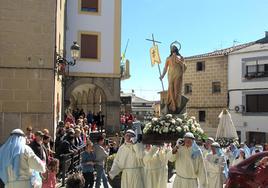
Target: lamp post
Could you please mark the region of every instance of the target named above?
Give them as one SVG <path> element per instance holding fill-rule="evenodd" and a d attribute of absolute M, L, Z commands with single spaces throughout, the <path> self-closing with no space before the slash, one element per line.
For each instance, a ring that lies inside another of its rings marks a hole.
<path fill-rule="evenodd" d="M 69 66 L 74 66 L 79 57 L 80 53 L 80 47 L 75 40 L 70 48 L 71 55 L 72 61 L 69 61 L 64 57 L 60 54 L 57 54 L 56 61 L 56 73 L 59 81 L 60 75 L 62 75 L 62 79 L 61 77 L 62 83 L 61 81 L 62 89 L 62 93 L 63 93 L 62 97 L 62 101 L 64 101 L 64 102 L 61 108 L 62 108 L 62 117 L 64 117 L 65 105 L 66 102 L 64 96 L 65 90 L 65 86 L 66 82 L 71 78 L 68 77 L 69 73 Z M 65 70 L 66 64 L 68 67 L 68 72 L 66 77 L 65 74 L 66 68 Z"/>
<path fill-rule="evenodd" d="M 71 57 L 72 57 L 74 61 L 69 63 L 72 63 L 69 65 L 75 65 L 76 63 L 76 61 L 79 57 L 80 50 L 80 46 L 78 45 L 76 41 L 74 41 L 73 44 L 70 49 L 71 51 Z"/>
<path fill-rule="evenodd" d="M 75 65 L 78 58 L 79 58 L 80 50 L 80 46 L 76 43 L 78 42 L 74 41 L 72 46 L 70 48 L 71 54 L 71 58 L 72 56 L 73 61 L 69 61 L 67 60 L 59 54 L 57 54 L 57 62 L 56 60 L 57 72 L 60 74 L 64 74 L 65 72 L 65 67 L 67 64 L 68 68 L 68 74 L 69 72 L 69 66 L 73 66 Z"/>

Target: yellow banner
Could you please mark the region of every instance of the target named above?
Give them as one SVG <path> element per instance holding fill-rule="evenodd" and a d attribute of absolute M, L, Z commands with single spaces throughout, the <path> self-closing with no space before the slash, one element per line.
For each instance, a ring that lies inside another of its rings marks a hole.
<path fill-rule="evenodd" d="M 156 45 L 150 48 L 150 53 L 152 67 L 154 64 L 160 64 L 161 62 L 160 56 L 159 53 L 158 46 Z"/>

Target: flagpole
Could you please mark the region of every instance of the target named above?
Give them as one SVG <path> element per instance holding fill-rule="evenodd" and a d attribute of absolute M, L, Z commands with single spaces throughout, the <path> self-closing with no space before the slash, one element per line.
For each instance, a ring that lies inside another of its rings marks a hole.
<path fill-rule="evenodd" d="M 148 39 L 145 40 L 152 41 L 153 42 L 153 46 L 156 46 L 155 42 L 156 43 L 157 42 L 158 43 L 162 43 L 158 41 L 156 41 L 154 40 L 154 36 L 152 33 L 152 40 Z M 161 77 L 161 74 L 160 63 L 157 63 L 159 72 L 159 76 Z M 162 90 L 165 91 L 164 88 L 163 80 L 161 79 L 160 79 L 162 87 Z"/>

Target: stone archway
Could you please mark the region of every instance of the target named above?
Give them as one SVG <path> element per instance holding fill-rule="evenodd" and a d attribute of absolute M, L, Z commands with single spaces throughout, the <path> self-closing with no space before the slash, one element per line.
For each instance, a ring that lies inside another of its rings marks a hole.
<path fill-rule="evenodd" d="M 104 122 L 106 129 L 108 133 L 119 131 L 120 123 L 120 79 L 112 78 L 103 78 L 81 77 L 69 77 L 65 83 L 65 90 L 64 94 L 65 104 L 65 110 L 69 107 L 73 109 L 77 107 L 82 108 L 86 111 L 91 110 L 94 112 L 102 111 L 103 115 L 105 115 Z"/>
<path fill-rule="evenodd" d="M 94 113 L 98 113 L 99 111 L 103 111 L 105 108 L 106 100 L 106 96 L 103 90 L 97 86 L 93 84 L 82 84 L 76 87 L 71 91 L 71 95 L 69 99 L 71 109 L 77 109 L 75 108 L 83 109 L 85 112 L 89 112 L 90 111 Z"/>

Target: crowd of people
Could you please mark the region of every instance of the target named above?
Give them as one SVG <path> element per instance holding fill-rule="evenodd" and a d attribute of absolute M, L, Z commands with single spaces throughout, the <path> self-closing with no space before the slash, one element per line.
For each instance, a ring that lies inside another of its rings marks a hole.
<path fill-rule="evenodd" d="M 87 125 L 89 130 L 94 131 L 104 131 L 104 123 L 105 115 L 100 111 L 97 113 L 90 111 L 86 114 L 83 109 L 78 109 L 78 108 L 74 110 L 68 109 L 65 115 L 65 123 L 69 123 L 70 126 L 73 127 L 76 125 L 84 126 Z"/>
<path fill-rule="evenodd" d="M 131 130 L 128 130 L 125 135 L 125 142 L 119 149 L 113 163 L 112 170 L 108 173 L 111 179 L 121 173 L 121 187 L 136 188 L 165 188 L 170 177 L 168 174 L 168 162 L 173 162 L 175 165 L 175 178 L 173 184 L 173 188 L 183 187 L 192 188 L 202 187 L 203 188 L 222 188 L 226 179 L 228 178 L 228 171 L 230 167 L 239 163 L 258 152 L 268 151 L 268 145 L 256 145 L 248 147 L 246 143 L 241 143 L 235 142 L 224 148 L 223 148 L 211 137 L 204 141 L 196 140 L 193 134 L 189 132 L 185 134 L 183 139 L 179 139 L 175 145 L 168 144 L 158 145 L 144 145 L 141 143 L 137 142 L 137 136 L 135 132 Z M 263 158 L 258 165 L 267 165 L 268 158 Z"/>
<path fill-rule="evenodd" d="M 55 141 L 51 136 L 48 129 L 33 131 L 32 127 L 28 126 L 25 131 L 18 129 L 13 130 L 9 138 L 0 148 L 0 182 L 5 185 L 6 188 L 26 187 L 45 188 L 55 188 L 58 180 L 61 176 L 63 165 L 63 155 L 77 154 L 81 150 L 81 162 L 80 167 L 84 180 L 84 187 L 93 187 L 93 182 L 99 188 L 102 180 L 104 187 L 108 187 L 107 179 L 104 170 L 104 162 L 109 155 L 117 152 L 120 142 L 119 133 L 116 133 L 113 140 L 108 140 L 102 126 L 100 126 L 98 130 L 94 130 L 94 126 L 88 122 L 92 121 L 92 124 L 95 120 L 91 119 L 90 112 L 86 118 L 84 114 L 79 113 L 73 121 L 70 121 L 70 117 L 74 117 L 71 115 L 67 115 L 65 122 L 62 121 L 57 124 L 56 135 Z M 94 141 L 90 135 L 92 133 L 100 133 Z M 103 116 L 99 112 L 99 117 Z"/>
<path fill-rule="evenodd" d="M 88 119 L 80 114 L 74 125 L 68 121 L 58 123 L 55 142 L 51 137 L 48 129 L 40 130 L 33 133 L 33 128 L 28 126 L 25 133 L 21 129 L 16 129 L 12 131 L 9 138 L 0 148 L 0 178 L 7 188 L 26 187 L 55 188 L 62 166 L 62 156 L 65 154 L 74 154 L 83 147 L 84 152 L 81 155 L 81 173 L 71 175 L 67 181 L 67 187 L 79 187 L 91 188 L 95 185 L 96 188 L 100 187 L 102 182 L 104 188 L 109 188 L 108 178 L 112 179 L 116 176 L 121 173 L 121 188 L 165 188 L 170 177 L 168 166 L 170 167 L 169 163 L 174 163 L 176 175 L 173 183 L 173 187 L 187 187 L 191 188 L 200 187 L 209 188 L 222 187 L 228 175 L 228 168 L 239 163 L 254 154 L 260 152 L 268 150 L 268 144 L 263 145 L 251 145 L 249 148 L 246 143 L 232 143 L 227 147 L 223 148 L 210 137 L 204 141 L 197 141 L 192 133 L 186 133 L 183 139 L 179 139 L 175 145 L 168 144 L 158 145 L 145 145 L 141 143 L 140 131 L 136 131 L 128 129 L 122 138 L 119 132 L 109 139 L 104 132 L 99 132 L 98 136 L 95 140 L 90 137 L 90 133 L 94 131 L 89 126 Z M 105 163 L 108 156 L 116 153 L 110 172 L 105 172 Z M 262 164 L 267 164 L 268 160 L 264 159 Z M 136 127 L 134 122 L 132 128 Z"/>

